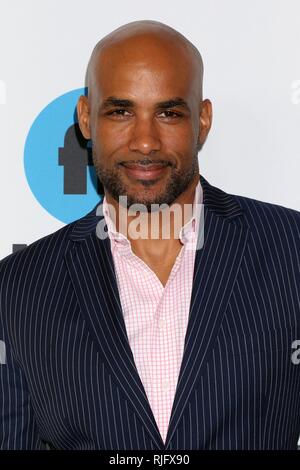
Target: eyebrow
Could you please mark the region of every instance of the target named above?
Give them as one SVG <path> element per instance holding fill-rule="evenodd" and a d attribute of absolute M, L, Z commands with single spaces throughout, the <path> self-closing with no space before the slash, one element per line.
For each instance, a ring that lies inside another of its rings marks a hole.
<path fill-rule="evenodd" d="M 100 109 L 106 109 L 110 107 L 118 107 L 123 108 L 134 107 L 135 103 L 131 100 L 119 98 L 114 96 L 109 96 L 111 97 L 106 98 L 101 105 Z M 173 108 L 178 106 L 183 107 L 190 109 L 186 101 L 180 97 L 176 97 L 168 100 L 159 102 L 154 105 L 158 109 L 166 109 Z"/>

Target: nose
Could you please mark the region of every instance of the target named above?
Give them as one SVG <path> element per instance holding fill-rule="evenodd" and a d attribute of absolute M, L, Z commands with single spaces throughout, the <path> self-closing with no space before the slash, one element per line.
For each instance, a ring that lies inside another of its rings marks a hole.
<path fill-rule="evenodd" d="M 144 155 L 148 155 L 155 151 L 159 151 L 161 148 L 161 143 L 159 133 L 153 121 L 146 118 L 137 119 L 131 133 L 129 145 L 129 149 L 140 153 Z"/>

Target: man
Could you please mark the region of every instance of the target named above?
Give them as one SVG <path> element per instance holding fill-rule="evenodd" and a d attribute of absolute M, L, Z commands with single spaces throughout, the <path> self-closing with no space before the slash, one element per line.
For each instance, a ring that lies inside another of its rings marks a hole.
<path fill-rule="evenodd" d="M 187 39 L 166 25 L 151 21 L 140 21 L 121 27 L 100 41 L 92 53 L 87 72 L 88 96 L 78 99 L 78 119 L 83 136 L 92 141 L 94 164 L 105 189 L 104 200 L 86 216 L 3 260 L 0 266 L 0 293 L 2 357 L 0 388 L 1 412 L 0 440 L 2 449 L 41 449 L 47 447 L 61 449 L 295 449 L 300 432 L 300 371 L 297 341 L 300 337 L 300 213 L 280 206 L 226 193 L 210 184 L 199 172 L 197 155 L 209 132 L 212 118 L 211 102 L 202 98 L 202 61 L 199 53 Z M 163 214 L 176 205 L 179 209 L 192 208 L 187 218 L 169 211 L 169 237 L 163 237 Z M 132 205 L 138 205 L 145 237 L 136 237 L 129 227 L 138 217 L 132 210 Z M 158 229 L 158 237 L 149 237 L 150 229 Z M 154 204 L 165 204 L 161 211 Z"/>

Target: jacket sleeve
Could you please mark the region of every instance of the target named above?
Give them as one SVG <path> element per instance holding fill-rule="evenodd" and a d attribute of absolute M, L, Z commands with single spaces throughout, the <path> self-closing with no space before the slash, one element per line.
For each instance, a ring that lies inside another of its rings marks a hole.
<path fill-rule="evenodd" d="M 3 326 L 2 315 L 0 309 L 0 450 L 19 450 L 23 449 L 30 450 L 40 450 L 46 448 L 40 437 L 31 404 L 30 395 L 23 372 L 14 357 L 13 352 L 8 343 Z"/>

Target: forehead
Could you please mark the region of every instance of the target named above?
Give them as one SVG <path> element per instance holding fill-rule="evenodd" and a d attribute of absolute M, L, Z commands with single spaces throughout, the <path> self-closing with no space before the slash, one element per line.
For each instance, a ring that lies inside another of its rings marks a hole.
<path fill-rule="evenodd" d="M 200 88 L 196 65 L 192 59 L 191 54 L 184 45 L 173 41 L 163 41 L 144 38 L 119 43 L 115 43 L 103 48 L 99 53 L 95 65 L 95 85 L 97 89 L 97 95 L 103 98 L 113 95 L 117 96 L 128 95 L 132 98 L 155 101 L 165 97 L 166 95 L 187 97 L 194 95 Z"/>

